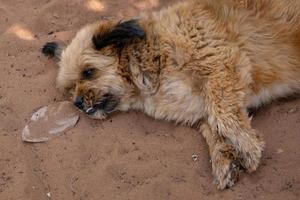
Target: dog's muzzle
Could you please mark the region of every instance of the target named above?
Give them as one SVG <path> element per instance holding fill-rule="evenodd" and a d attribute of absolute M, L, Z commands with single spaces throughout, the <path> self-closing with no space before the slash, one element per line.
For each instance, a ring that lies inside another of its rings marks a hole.
<path fill-rule="evenodd" d="M 107 93 L 102 96 L 99 101 L 96 102 L 92 105 L 86 105 L 85 101 L 83 96 L 78 96 L 75 98 L 74 105 L 78 108 L 84 112 L 88 115 L 93 115 L 99 111 L 106 114 L 113 112 L 119 103 L 119 99 L 117 98 L 113 95 L 109 93 Z"/>

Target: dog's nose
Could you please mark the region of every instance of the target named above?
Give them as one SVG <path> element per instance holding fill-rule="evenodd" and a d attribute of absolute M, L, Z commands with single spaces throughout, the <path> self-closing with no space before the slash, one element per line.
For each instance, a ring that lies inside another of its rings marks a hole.
<path fill-rule="evenodd" d="M 77 96 L 75 99 L 74 104 L 75 106 L 82 110 L 84 108 L 83 103 L 84 103 L 84 99 L 83 96 Z"/>

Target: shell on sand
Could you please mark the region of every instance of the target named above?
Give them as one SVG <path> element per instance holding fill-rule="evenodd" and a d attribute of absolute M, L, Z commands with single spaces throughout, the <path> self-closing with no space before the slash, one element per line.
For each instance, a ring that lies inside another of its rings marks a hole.
<path fill-rule="evenodd" d="M 26 142 L 32 142 L 34 143 L 39 142 L 43 142 L 47 141 L 52 138 L 63 133 L 76 125 L 79 119 L 79 115 L 77 110 L 74 107 L 72 103 L 67 101 L 63 101 L 46 106 L 42 107 L 35 112 L 33 114 L 29 122 L 22 131 L 22 140 Z"/>

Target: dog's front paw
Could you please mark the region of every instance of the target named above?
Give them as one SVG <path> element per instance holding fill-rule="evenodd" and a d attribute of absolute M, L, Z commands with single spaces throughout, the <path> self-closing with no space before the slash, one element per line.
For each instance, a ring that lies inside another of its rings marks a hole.
<path fill-rule="evenodd" d="M 214 178 L 214 183 L 217 185 L 218 189 L 223 189 L 232 187 L 238 180 L 239 176 L 239 173 L 241 166 L 234 148 L 228 145 L 226 145 L 222 147 L 214 150 L 212 158 L 212 171 Z"/>
<path fill-rule="evenodd" d="M 241 151 L 240 152 L 241 164 L 243 167 L 245 169 L 250 173 L 256 170 L 258 167 L 261 159 L 265 144 L 263 140 L 257 137 L 251 141 L 249 141 L 243 146 L 243 150 Z"/>

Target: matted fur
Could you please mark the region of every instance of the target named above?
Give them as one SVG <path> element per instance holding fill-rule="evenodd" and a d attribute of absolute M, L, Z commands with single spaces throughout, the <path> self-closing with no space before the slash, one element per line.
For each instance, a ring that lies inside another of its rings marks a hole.
<path fill-rule="evenodd" d="M 212 172 L 215 182 L 220 190 L 231 186 L 237 181 L 240 166 L 250 172 L 255 171 L 258 167 L 264 146 L 264 142 L 251 127 L 246 108 L 259 106 L 274 99 L 300 92 L 300 0 L 244 0 L 241 4 L 226 0 L 188 0 L 157 12 L 144 13 L 135 20 L 122 22 L 112 21 L 97 22 L 80 30 L 69 46 L 64 49 L 60 57 L 59 71 L 57 79 L 58 87 L 73 90 L 74 98 L 83 97 L 82 107 L 92 118 L 103 119 L 109 113 L 116 110 L 126 111 L 132 109 L 139 110 L 157 119 L 169 120 L 195 127 L 202 133 L 209 147 L 212 164 Z M 95 107 L 94 112 L 88 112 Z"/>

